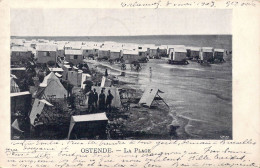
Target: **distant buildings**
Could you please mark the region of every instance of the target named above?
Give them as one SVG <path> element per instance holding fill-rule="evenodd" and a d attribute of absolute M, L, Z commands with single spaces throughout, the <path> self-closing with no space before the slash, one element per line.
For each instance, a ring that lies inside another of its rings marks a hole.
<path fill-rule="evenodd" d="M 30 51 L 26 48 L 28 47 L 20 46 L 19 47 L 17 46 L 13 47 L 11 49 L 11 64 L 16 64 L 20 62 L 21 61 L 27 60 L 32 57 L 32 51 Z"/>
<path fill-rule="evenodd" d="M 110 56 L 110 52 L 109 48 L 100 48 L 98 51 L 98 58 L 106 58 L 104 57 L 109 58 Z"/>
<path fill-rule="evenodd" d="M 137 61 L 138 59 L 138 55 L 139 57 L 138 52 L 137 50 L 123 50 L 123 59 L 124 59 L 126 63 L 130 63 L 134 61 Z"/>
<path fill-rule="evenodd" d="M 83 62 L 83 52 L 82 50 L 70 49 L 66 49 L 65 52 L 65 57 L 66 61 L 67 61 L 75 65 Z"/>
<path fill-rule="evenodd" d="M 120 59 L 122 55 L 122 50 L 119 48 L 112 48 L 110 51 L 110 57 L 109 58 L 113 60 L 118 59 Z"/>
<path fill-rule="evenodd" d="M 186 48 L 173 48 L 169 50 L 169 56 L 170 60 L 175 61 L 183 61 L 185 60 L 187 56 L 187 52 Z"/>
<path fill-rule="evenodd" d="M 214 56 L 214 52 L 213 54 L 214 51 L 212 47 L 202 47 L 200 53 L 200 57 L 199 57 L 201 61 L 209 61 L 213 60 Z"/>
<path fill-rule="evenodd" d="M 40 44 L 42 45 L 37 45 L 36 49 L 36 53 L 37 63 L 46 63 L 50 61 L 52 61 L 56 62 L 57 56 L 57 47 L 56 45 Z"/>

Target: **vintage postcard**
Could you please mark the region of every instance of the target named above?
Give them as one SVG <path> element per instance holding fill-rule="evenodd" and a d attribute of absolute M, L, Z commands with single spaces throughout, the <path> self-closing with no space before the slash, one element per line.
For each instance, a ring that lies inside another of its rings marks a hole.
<path fill-rule="evenodd" d="M 1 14 L 5 19 L 0 22 L 2 58 L 1 68 L 3 81 L 1 86 L 2 116 L 1 132 L 2 136 L 0 167 L 9 167 L 148 167 L 259 167 L 259 92 L 259 36 L 259 1 L 163 1 L 103 1 L 98 2 L 88 1 L 55 1 L 47 3 L 43 1 L 0 1 Z"/>

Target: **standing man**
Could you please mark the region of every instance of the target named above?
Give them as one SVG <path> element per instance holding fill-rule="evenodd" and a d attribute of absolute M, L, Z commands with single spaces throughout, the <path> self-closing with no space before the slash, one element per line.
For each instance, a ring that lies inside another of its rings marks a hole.
<path fill-rule="evenodd" d="M 98 96 L 98 92 L 97 94 L 95 87 L 93 90 L 95 91 L 93 93 L 94 99 L 93 98 L 94 102 L 95 109 L 97 109 Z"/>
<path fill-rule="evenodd" d="M 100 94 L 99 95 L 99 109 L 101 110 L 105 110 L 105 95 L 103 89 L 102 89 Z"/>
<path fill-rule="evenodd" d="M 109 112 L 111 112 L 111 106 L 113 98 L 114 98 L 113 95 L 112 95 L 110 90 L 108 90 L 108 93 L 106 101 L 106 105 L 108 108 Z"/>
<path fill-rule="evenodd" d="M 94 94 L 92 90 L 91 90 L 89 94 L 88 103 L 88 108 L 89 112 L 92 112 L 93 110 L 94 96 Z"/>

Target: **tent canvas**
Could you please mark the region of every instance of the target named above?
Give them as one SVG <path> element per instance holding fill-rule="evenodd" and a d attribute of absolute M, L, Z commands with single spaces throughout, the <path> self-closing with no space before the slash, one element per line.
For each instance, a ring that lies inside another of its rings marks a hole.
<path fill-rule="evenodd" d="M 39 100 L 41 99 L 35 99 L 35 102 L 34 100 L 33 106 L 31 111 L 30 116 L 29 115 L 31 125 L 34 125 L 34 121 L 36 118 L 37 114 L 41 114 L 43 109 L 45 105 L 45 103 L 41 101 Z"/>
<path fill-rule="evenodd" d="M 68 139 L 69 139 L 71 133 L 74 126 L 77 122 L 82 122 L 97 121 L 104 121 L 108 120 L 108 119 L 105 112 L 103 113 L 99 113 L 91 114 L 83 115 L 71 116 L 70 127 L 69 126 Z"/>
<path fill-rule="evenodd" d="M 159 90 L 158 88 L 152 88 L 150 87 L 146 89 L 144 93 L 139 102 L 139 104 L 148 106 L 149 107 L 150 107 L 153 101 Z"/>
<path fill-rule="evenodd" d="M 91 78 L 91 75 L 86 73 L 82 73 L 81 87 L 83 89 L 84 89 L 86 84 L 83 84 L 86 79 Z"/>
<path fill-rule="evenodd" d="M 11 86 L 10 90 L 11 92 L 12 93 L 20 92 L 19 86 L 17 85 L 13 77 L 11 77 L 11 82 L 10 80 Z"/>
<path fill-rule="evenodd" d="M 13 126 L 11 127 L 18 131 L 22 133 L 25 132 L 21 130 L 19 126 L 19 125 L 17 118 L 12 124 L 11 126 Z"/>
<path fill-rule="evenodd" d="M 44 90 L 44 94 L 47 98 L 51 96 L 55 96 L 55 98 L 63 98 L 68 96 L 67 93 L 68 95 L 67 91 L 60 82 L 61 81 L 51 81 L 51 83 L 50 81 L 48 85 Z"/>
<path fill-rule="evenodd" d="M 111 80 L 107 79 L 104 75 L 102 78 L 101 87 L 110 87 L 112 83 Z"/>
<path fill-rule="evenodd" d="M 54 80 L 55 81 L 59 81 L 59 79 L 57 77 L 54 73 L 55 72 L 52 72 L 50 73 L 46 76 L 45 77 L 43 81 L 40 85 L 40 87 L 46 87 L 49 83 L 49 82 Z"/>
<path fill-rule="evenodd" d="M 119 93 L 118 88 L 112 87 L 106 87 L 92 86 L 92 90 L 95 89 L 97 90 L 95 91 L 99 94 L 98 95 L 100 94 L 102 89 L 104 89 L 104 93 L 106 96 L 106 98 L 108 94 L 108 90 L 110 90 L 112 95 L 114 96 L 113 100 L 112 101 L 112 107 L 120 108 L 121 106 L 121 102 Z"/>
<path fill-rule="evenodd" d="M 144 105 L 149 107 L 150 108 L 153 102 L 157 96 L 168 106 L 164 101 L 158 94 L 158 92 L 164 93 L 157 88 L 152 87 L 148 87 L 143 94 L 139 102 L 140 105 Z"/>

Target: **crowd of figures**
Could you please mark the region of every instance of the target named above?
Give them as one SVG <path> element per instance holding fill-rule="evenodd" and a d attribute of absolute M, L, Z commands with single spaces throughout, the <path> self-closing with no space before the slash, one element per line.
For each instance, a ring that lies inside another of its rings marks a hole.
<path fill-rule="evenodd" d="M 104 93 L 104 89 L 102 88 L 101 92 L 98 96 L 98 92 L 97 94 L 96 89 L 91 90 L 88 94 L 88 111 L 91 112 L 97 111 L 98 109 L 102 111 L 107 110 L 110 112 L 111 112 L 111 107 L 112 101 L 114 97 L 111 93 L 110 89 L 109 91 L 108 89 L 108 93 L 107 97 Z"/>

